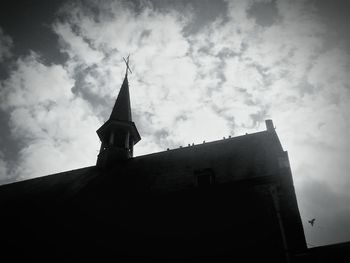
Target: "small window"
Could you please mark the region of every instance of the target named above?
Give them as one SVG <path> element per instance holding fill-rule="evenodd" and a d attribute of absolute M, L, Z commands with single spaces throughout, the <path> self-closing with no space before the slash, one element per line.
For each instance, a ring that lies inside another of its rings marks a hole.
<path fill-rule="evenodd" d="M 207 168 L 209 169 L 198 170 L 194 172 L 195 177 L 196 181 L 196 185 L 199 187 L 205 187 L 211 185 L 213 185 L 215 182 L 215 178 L 212 169 Z"/>

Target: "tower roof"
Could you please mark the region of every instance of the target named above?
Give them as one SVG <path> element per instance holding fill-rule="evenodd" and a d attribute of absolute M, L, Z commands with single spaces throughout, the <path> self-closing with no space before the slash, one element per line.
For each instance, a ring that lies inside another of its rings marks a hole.
<path fill-rule="evenodd" d="M 109 119 L 113 120 L 126 121 L 132 122 L 131 107 L 130 103 L 129 86 L 128 81 L 127 74 L 125 74 L 125 77 L 113 109 Z"/>

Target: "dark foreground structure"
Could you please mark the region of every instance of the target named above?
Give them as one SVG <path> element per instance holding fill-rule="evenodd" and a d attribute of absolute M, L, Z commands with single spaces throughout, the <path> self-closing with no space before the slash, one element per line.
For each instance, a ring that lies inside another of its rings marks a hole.
<path fill-rule="evenodd" d="M 220 262 L 329 262 L 322 257 L 316 258 L 321 252 L 307 250 L 301 221 L 298 209 L 287 152 L 283 150 L 271 120 L 266 120 L 266 130 L 261 132 L 142 156 L 133 157 L 133 147 L 141 138 L 132 120 L 127 75 L 126 75 L 110 118 L 97 132 L 102 142 L 96 166 L 89 167 L 1 186 L 0 191 L 1 219 L 0 256 L 16 260 L 43 262 L 83 262 L 87 261 L 110 262 L 146 261 L 197 262 L 205 261 Z M 342 259 L 349 258 L 346 252 Z"/>

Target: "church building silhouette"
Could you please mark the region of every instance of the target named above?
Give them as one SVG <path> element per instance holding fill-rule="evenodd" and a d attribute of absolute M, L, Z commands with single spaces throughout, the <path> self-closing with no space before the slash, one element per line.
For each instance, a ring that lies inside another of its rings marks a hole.
<path fill-rule="evenodd" d="M 307 250 L 303 229 L 297 203 L 288 156 L 282 147 L 271 120 L 266 120 L 266 130 L 251 134 L 134 157 L 133 149 L 141 137 L 132 118 L 130 103 L 128 76 L 127 71 L 109 119 L 96 131 L 102 143 L 96 165 L 0 186 L 1 226 L 0 248 L 3 255 L 15 260 L 46 262 L 82 262 L 91 260 L 101 262 L 143 262 L 147 261 L 196 262 L 200 261 L 229 262 L 298 262 L 298 256 Z"/>

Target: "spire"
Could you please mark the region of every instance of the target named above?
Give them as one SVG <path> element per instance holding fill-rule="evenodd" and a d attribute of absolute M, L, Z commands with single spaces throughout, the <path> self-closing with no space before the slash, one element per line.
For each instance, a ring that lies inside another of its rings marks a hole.
<path fill-rule="evenodd" d="M 116 101 L 113 109 L 110 116 L 110 119 L 124 121 L 132 121 L 131 109 L 130 100 L 129 88 L 127 74 L 125 74 L 125 77 L 123 83 L 121 87 Z"/>
<path fill-rule="evenodd" d="M 121 87 L 116 101 L 109 119 L 96 131 L 101 141 L 101 146 L 99 156 L 98 154 L 97 166 L 102 168 L 111 166 L 117 163 L 124 162 L 133 157 L 133 147 L 141 138 L 135 125 L 132 121 L 128 80 L 128 71 L 132 72 L 129 67 L 129 56 L 125 60 L 127 67 L 123 83 Z"/>
<path fill-rule="evenodd" d="M 123 83 L 119 92 L 118 96 L 111 114 L 110 119 L 124 121 L 132 121 L 132 119 L 130 101 L 129 87 L 128 80 L 128 72 L 129 70 L 131 74 L 132 73 L 129 67 L 129 55 L 128 54 L 127 59 L 123 58 L 126 64 L 126 71 Z"/>

